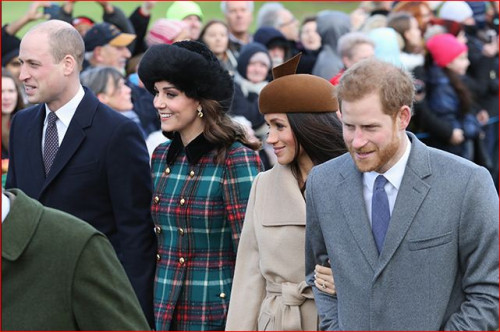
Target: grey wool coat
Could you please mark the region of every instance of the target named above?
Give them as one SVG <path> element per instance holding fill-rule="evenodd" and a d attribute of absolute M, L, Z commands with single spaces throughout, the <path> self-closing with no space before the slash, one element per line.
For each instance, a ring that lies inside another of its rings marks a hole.
<path fill-rule="evenodd" d="M 89 224 L 64 212 L 42 206 L 39 202 L 29 197 L 18 189 L 12 189 L 6 192 L 10 199 L 10 210 L 2 225 L 2 330 L 148 330 L 150 329 L 131 284 L 108 239 Z"/>
<path fill-rule="evenodd" d="M 346 154 L 314 168 L 308 178 L 307 201 L 306 272 L 314 270 L 315 263 L 326 253 L 330 258 L 337 291 L 337 297 L 325 297 L 313 286 L 322 329 L 333 330 L 494 330 L 498 328 L 499 306 L 498 195 L 487 170 L 459 157 L 425 146 L 412 133 L 407 133 L 411 142 L 411 150 L 398 193 L 383 247 L 379 257 L 373 238 L 363 196 L 362 174 L 357 170 L 350 155 Z"/>
<path fill-rule="evenodd" d="M 253 182 L 238 250 L 233 285 L 226 326 L 226 330 L 318 330 L 318 319 L 311 288 L 305 281 L 304 251 L 305 239 L 305 202 L 297 183 L 288 166 L 275 165 L 271 170 L 259 174 Z"/>

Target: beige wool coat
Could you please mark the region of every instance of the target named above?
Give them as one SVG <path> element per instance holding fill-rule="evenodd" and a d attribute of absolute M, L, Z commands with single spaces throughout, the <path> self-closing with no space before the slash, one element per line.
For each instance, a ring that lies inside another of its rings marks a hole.
<path fill-rule="evenodd" d="M 297 183 L 289 167 L 277 164 L 274 168 L 257 176 L 252 186 L 239 246 L 226 326 L 226 330 L 318 330 L 318 319 L 312 291 L 305 281 L 305 223 L 306 219 L 305 202 Z"/>

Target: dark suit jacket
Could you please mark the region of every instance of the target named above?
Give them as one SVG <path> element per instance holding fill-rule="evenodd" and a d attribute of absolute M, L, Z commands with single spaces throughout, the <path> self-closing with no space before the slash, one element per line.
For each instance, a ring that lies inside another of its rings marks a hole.
<path fill-rule="evenodd" d="M 153 312 L 152 305 L 156 243 L 150 211 L 152 188 L 148 152 L 138 127 L 134 122 L 99 102 L 91 92 L 85 88 L 85 94 L 72 119 L 47 178 L 44 173 L 41 145 L 45 108 L 43 104 L 34 106 L 17 113 L 11 124 L 9 151 L 10 159 L 6 188 L 19 188 L 29 196 L 40 201 L 43 205 L 61 210 L 85 220 L 108 237 L 125 269 L 148 319 L 153 325 Z"/>
<path fill-rule="evenodd" d="M 148 324 L 130 283 L 112 247 L 105 236 L 86 223 L 66 213 L 42 206 L 39 202 L 28 197 L 21 190 L 13 189 L 7 193 L 11 202 L 10 211 L 2 225 L 2 330 L 148 330 Z"/>

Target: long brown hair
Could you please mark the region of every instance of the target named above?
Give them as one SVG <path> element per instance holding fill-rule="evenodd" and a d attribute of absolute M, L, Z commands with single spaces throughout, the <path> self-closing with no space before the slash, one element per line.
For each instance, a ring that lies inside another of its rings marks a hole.
<path fill-rule="evenodd" d="M 216 162 L 221 164 L 225 160 L 228 149 L 234 142 L 238 141 L 253 150 L 257 150 L 261 147 L 261 143 L 257 141 L 250 141 L 244 128 L 232 120 L 222 109 L 221 105 L 216 100 L 202 100 L 200 101 L 204 114 L 205 126 L 203 134 L 208 141 L 217 145 L 218 152 L 217 150 Z"/>
<path fill-rule="evenodd" d="M 10 117 L 7 122 L 4 123 L 3 118 L 3 113 L 2 116 L 2 147 L 6 150 L 8 150 L 9 142 L 10 126 L 10 122 L 15 113 L 24 108 L 25 106 L 23 101 L 23 97 L 22 92 L 20 86 L 16 82 L 11 72 L 4 68 L 2 68 L 2 77 L 11 78 L 14 83 L 17 93 L 17 101 L 14 110 L 10 115 Z"/>
<path fill-rule="evenodd" d="M 300 175 L 300 171 L 298 163 L 298 158 L 301 148 L 305 151 L 315 166 L 341 155 L 347 151 L 344 142 L 342 132 L 342 126 L 340 121 L 334 112 L 327 112 L 323 113 L 286 113 L 289 122 L 296 142 L 295 156 L 290 166 L 292 173 L 298 182 L 302 193 L 305 191 L 305 181 L 301 187 Z"/>

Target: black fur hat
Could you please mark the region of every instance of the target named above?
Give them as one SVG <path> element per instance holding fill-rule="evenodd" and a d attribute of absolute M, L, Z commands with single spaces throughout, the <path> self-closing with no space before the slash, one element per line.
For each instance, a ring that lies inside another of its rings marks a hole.
<path fill-rule="evenodd" d="M 154 83 L 161 81 L 167 81 L 183 92 L 189 97 L 198 100 L 202 99 L 217 100 L 222 106 L 224 111 L 228 110 L 231 104 L 234 90 L 233 81 L 230 75 L 220 64 L 218 60 L 212 52 L 202 43 L 195 41 L 180 41 L 170 45 L 164 44 L 151 46 L 145 53 L 141 60 L 138 70 L 138 74 L 146 89 L 154 95 Z"/>

